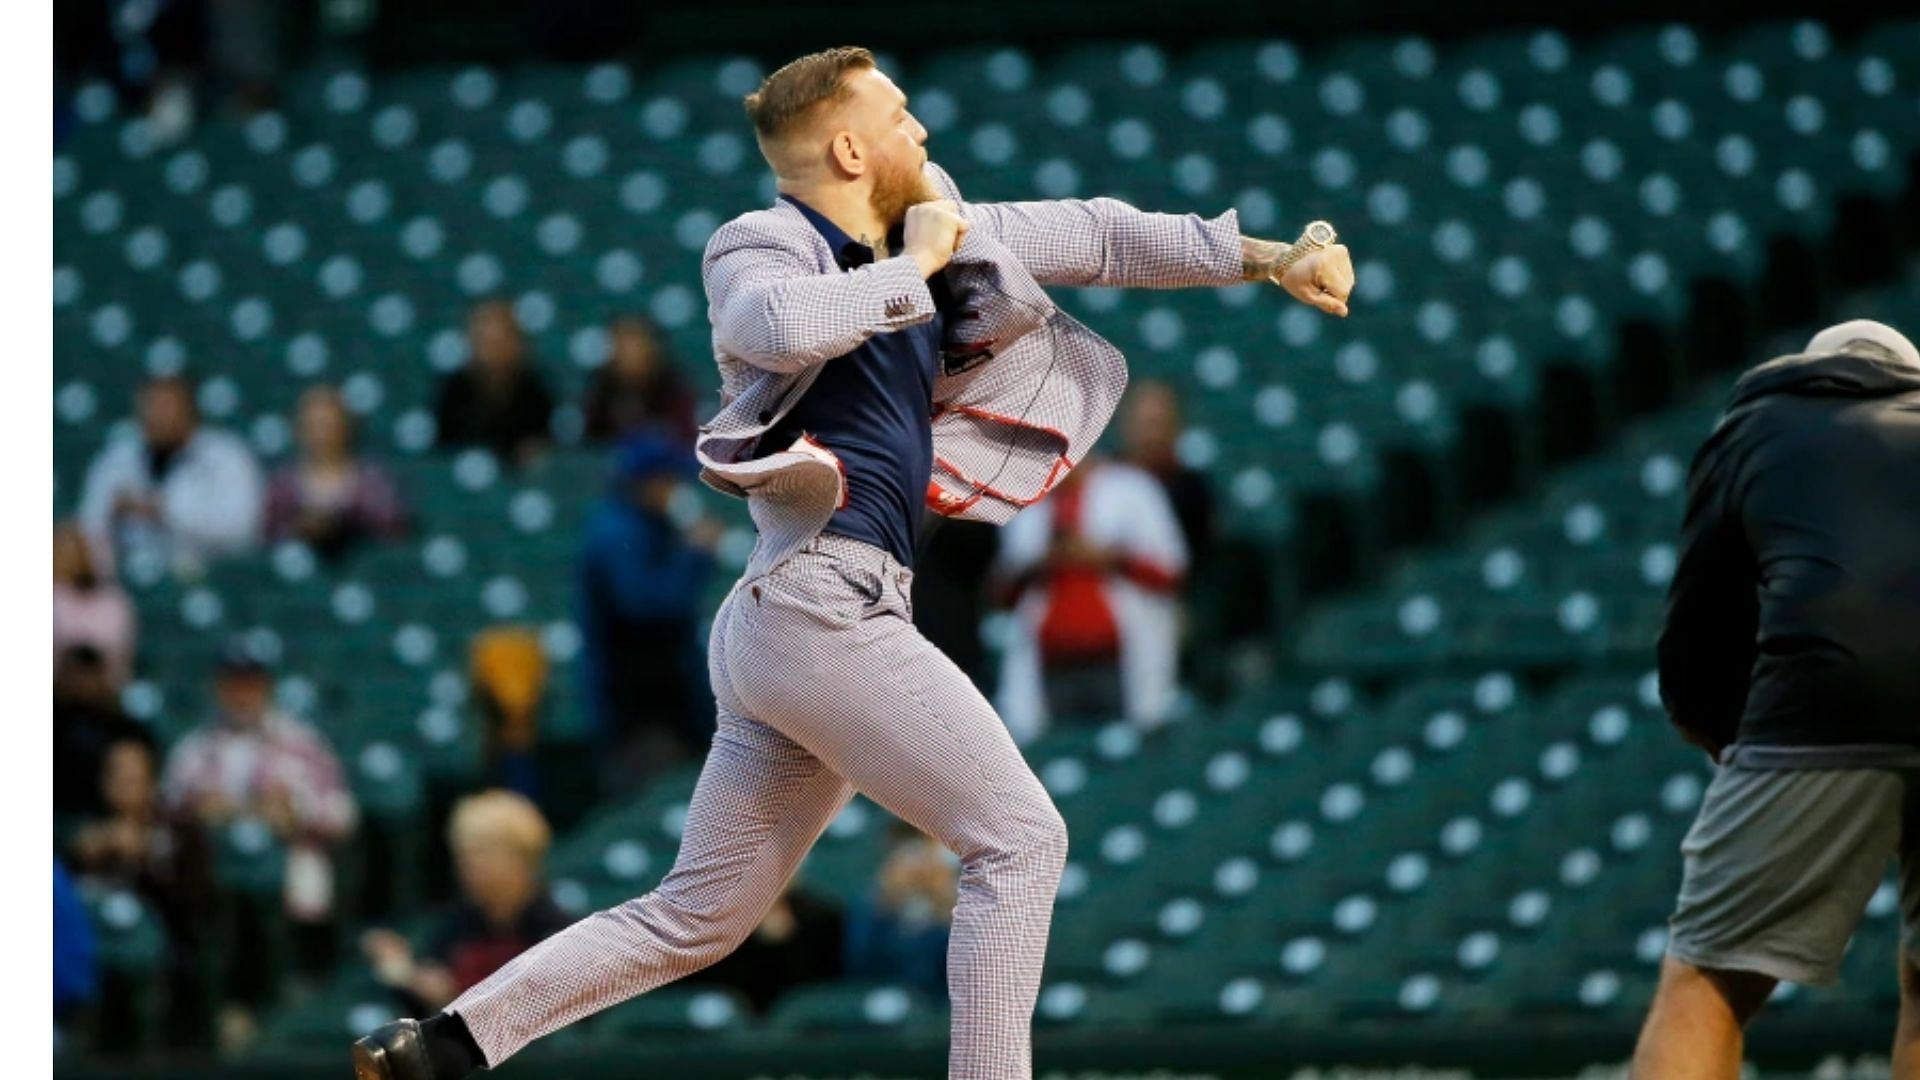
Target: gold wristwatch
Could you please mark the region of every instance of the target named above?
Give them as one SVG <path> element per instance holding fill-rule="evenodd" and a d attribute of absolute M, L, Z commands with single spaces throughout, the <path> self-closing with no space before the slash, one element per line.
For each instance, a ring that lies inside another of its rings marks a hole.
<path fill-rule="evenodd" d="M 1331 224 L 1323 220 L 1316 220 L 1307 224 L 1298 238 L 1276 261 L 1269 273 L 1270 280 L 1277 284 L 1288 269 L 1308 254 L 1332 246 L 1337 239 L 1337 233 Z"/>

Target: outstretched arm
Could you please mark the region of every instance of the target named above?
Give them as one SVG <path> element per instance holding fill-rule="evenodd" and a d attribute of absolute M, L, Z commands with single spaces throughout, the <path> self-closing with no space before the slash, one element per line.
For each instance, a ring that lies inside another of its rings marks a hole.
<path fill-rule="evenodd" d="M 1021 202 L 964 204 L 963 211 L 971 224 L 986 230 L 1014 253 L 1040 284 L 1162 288 L 1227 285 L 1250 281 L 1270 280 L 1304 302 L 1335 315 L 1345 316 L 1354 276 L 1346 247 L 1337 244 L 1309 253 L 1286 266 L 1290 243 L 1241 236 L 1236 212 L 1230 211 L 1215 218 L 1144 212 L 1113 198 Z"/>
<path fill-rule="evenodd" d="M 1268 281 L 1281 287 L 1297 299 L 1328 313 L 1343 317 L 1348 314 L 1347 302 L 1354 284 L 1354 274 L 1349 253 L 1344 245 L 1334 244 L 1293 257 L 1294 244 L 1243 237 L 1243 276 L 1245 281 Z"/>
<path fill-rule="evenodd" d="M 963 204 L 963 212 L 970 223 L 1002 242 L 1040 284 L 1164 288 L 1228 285 L 1242 280 L 1242 256 L 1237 216 L 1232 211 L 1210 220 L 1198 216 L 1148 213 L 1111 198 Z"/>

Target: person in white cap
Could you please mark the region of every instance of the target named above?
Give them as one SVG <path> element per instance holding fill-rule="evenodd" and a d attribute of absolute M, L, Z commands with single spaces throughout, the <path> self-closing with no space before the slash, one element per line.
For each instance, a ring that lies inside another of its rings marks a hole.
<path fill-rule="evenodd" d="M 1738 381 L 1728 411 L 1693 462 L 1683 543 L 1659 648 L 1661 690 L 1673 722 L 1719 765 L 1683 847 L 1684 873 L 1660 983 L 1634 1059 L 1634 1078 L 1737 1077 L 1745 1027 L 1781 981 L 1822 985 L 1834 982 L 1855 927 L 1891 861 L 1898 860 L 1905 934 L 1898 959 L 1903 1001 L 1892 1067 L 1895 1077 L 1920 1078 L 1920 776 L 1920 354 L 1906 337 L 1882 323 L 1858 320 L 1826 328 L 1802 352 L 1763 363 Z"/>

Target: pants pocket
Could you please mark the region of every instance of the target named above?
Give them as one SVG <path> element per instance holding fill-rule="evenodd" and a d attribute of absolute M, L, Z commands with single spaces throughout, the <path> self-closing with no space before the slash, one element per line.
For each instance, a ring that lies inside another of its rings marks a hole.
<path fill-rule="evenodd" d="M 750 604 L 756 612 L 776 608 L 801 614 L 828 627 L 845 629 L 859 622 L 865 611 L 864 595 L 838 572 L 823 566 L 788 564 L 752 582 L 746 589 L 741 601 Z"/>
<path fill-rule="evenodd" d="M 859 567 L 836 562 L 833 567 L 835 573 L 858 600 L 859 608 L 856 618 L 865 619 L 888 613 L 891 606 L 887 603 L 885 583 L 879 574 Z"/>

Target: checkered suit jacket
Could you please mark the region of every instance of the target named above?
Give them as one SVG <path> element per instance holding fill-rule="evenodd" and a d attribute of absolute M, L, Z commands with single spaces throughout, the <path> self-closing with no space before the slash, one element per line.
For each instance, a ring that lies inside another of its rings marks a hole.
<path fill-rule="evenodd" d="M 1125 361 L 1117 349 L 1054 305 L 1041 286 L 1181 287 L 1237 283 L 1242 265 L 1237 216 L 1230 210 L 1216 218 L 1145 213 L 1112 199 L 967 204 L 945 171 L 929 163 L 927 173 L 942 195 L 959 203 L 970 228 L 945 272 L 954 297 L 933 397 L 935 467 L 927 498 L 929 508 L 945 515 L 1001 524 L 1045 495 L 1087 452 L 1112 416 L 1127 380 Z M 801 444 L 755 459 L 758 440 L 800 400 L 828 360 L 844 355 L 871 336 L 924 322 L 935 314 L 933 299 L 913 260 L 901 255 L 842 273 L 828 244 L 797 209 L 783 201 L 727 222 L 707 244 L 702 269 L 722 386 L 723 408 L 701 428 L 697 449 L 705 483 L 748 500 L 761 536 L 748 573 L 769 571 L 818 533 L 845 498 L 845 476 L 836 458 L 822 446 Z"/>

